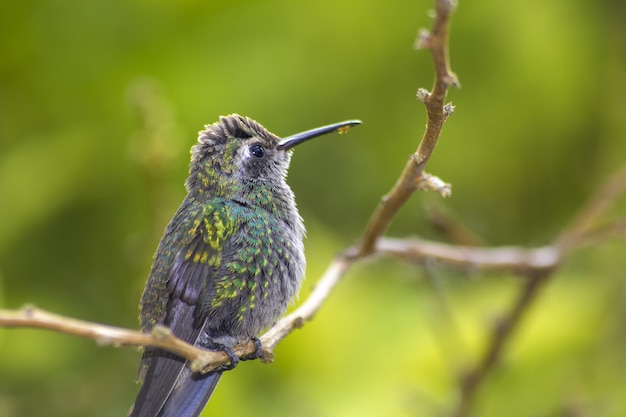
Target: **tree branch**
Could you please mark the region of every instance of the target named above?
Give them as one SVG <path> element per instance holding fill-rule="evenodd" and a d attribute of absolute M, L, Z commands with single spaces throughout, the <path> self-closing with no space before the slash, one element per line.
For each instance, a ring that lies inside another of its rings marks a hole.
<path fill-rule="evenodd" d="M 418 99 L 424 102 L 427 112 L 427 126 L 421 141 L 415 153 L 411 155 L 402 173 L 391 190 L 382 199 L 370 220 L 356 254 L 360 258 L 372 253 L 375 249 L 377 239 L 384 234 L 391 220 L 417 189 L 438 191 L 444 196 L 450 195 L 450 186 L 438 178 L 425 173 L 424 169 L 434 150 L 439 139 L 445 121 L 454 109 L 452 105 L 444 105 L 448 90 L 452 86 L 460 86 L 457 77 L 450 69 L 448 53 L 448 39 L 450 16 L 455 6 L 452 0 L 437 0 L 436 5 L 436 12 L 431 32 L 421 31 L 416 44 L 417 48 L 429 49 L 432 55 L 435 69 L 435 79 L 432 93 L 422 89 L 418 90 Z"/>
<path fill-rule="evenodd" d="M 413 237 L 405 239 L 382 238 L 377 241 L 376 252 L 412 261 L 424 262 L 430 259 L 435 259 L 444 264 L 470 270 L 514 272 L 520 274 L 527 274 L 538 271 L 551 270 L 558 266 L 562 259 L 562 252 L 556 246 L 549 246 L 534 248 L 526 248 L 510 246 L 506 247 L 489 247 L 491 248 L 469 246 L 453 245 Z"/>
<path fill-rule="evenodd" d="M 594 234 L 594 225 L 610 207 L 626 188 L 626 165 L 624 165 L 610 178 L 582 208 L 558 239 L 556 243 L 560 246 L 566 248 L 580 244 L 580 241 L 585 239 Z"/>
<path fill-rule="evenodd" d="M 144 333 L 137 331 L 90 322 L 59 315 L 29 306 L 16 311 L 0 309 L 0 327 L 6 327 L 10 328 L 21 327 L 45 329 L 95 340 L 97 344 L 103 346 L 110 345 L 118 347 L 123 346 L 150 346 L 165 349 L 177 355 L 193 361 L 200 360 L 209 363 L 218 361 L 222 353 L 198 349 L 174 336 L 168 329 L 162 326 L 156 326 L 151 334 Z"/>
<path fill-rule="evenodd" d="M 511 308 L 492 330 L 486 350 L 476 366 L 464 375 L 460 381 L 460 395 L 457 406 L 453 413 L 453 417 L 465 417 L 469 416 L 476 398 L 476 392 L 487 376 L 498 362 L 511 336 L 530 306 L 551 273 L 546 269 L 530 277 L 523 285 L 519 292 L 516 300 Z"/>
<path fill-rule="evenodd" d="M 309 297 L 298 308 L 278 322 L 260 338 L 265 352 L 265 350 L 271 353 L 278 343 L 294 330 L 303 326 L 305 322 L 311 320 L 330 294 L 336 285 L 345 274 L 349 267 L 354 261 L 346 256 L 339 256 L 331 263 L 324 274 L 318 282 Z"/>
<path fill-rule="evenodd" d="M 164 326 L 155 326 L 151 333 L 147 333 L 80 320 L 56 314 L 29 306 L 17 311 L 0 309 L 0 327 L 13 328 L 17 327 L 46 329 L 94 340 L 101 346 L 111 345 L 116 347 L 127 346 L 148 346 L 166 350 L 190 361 L 190 368 L 195 372 L 205 373 L 229 362 L 229 358 L 224 352 L 207 350 L 195 347 L 176 337 Z M 289 333 L 303 326 L 304 322 L 311 320 L 353 261 L 344 256 L 339 256 L 329 267 L 305 302 L 290 314 L 279 321 L 260 338 L 263 351 L 261 359 L 265 362 L 270 362 L 274 359 L 273 350 Z M 255 344 L 251 342 L 235 345 L 234 350 L 239 357 L 245 357 L 255 352 Z"/>
<path fill-rule="evenodd" d="M 598 233 L 608 236 L 613 232 L 610 228 L 594 229 L 592 227 L 626 190 L 626 164 L 600 188 L 600 189 L 583 207 L 579 213 L 561 235 L 555 240 L 554 244 L 543 249 L 551 248 L 555 257 L 552 265 L 548 262 L 543 264 L 524 263 L 521 270 L 528 278 L 520 290 L 516 300 L 511 308 L 499 321 L 498 325 L 494 327 L 489 336 L 489 342 L 486 349 L 478 363 L 461 377 L 460 383 L 460 395 L 457 407 L 453 413 L 453 417 L 466 417 L 470 415 L 476 397 L 476 393 L 490 372 L 497 364 L 504 351 L 506 345 L 534 300 L 540 293 L 543 286 L 553 275 L 563 258 L 574 249 L 585 242 L 588 237 L 597 237 Z M 543 261 L 549 261 L 551 256 L 537 256 Z M 523 251 L 515 251 L 519 255 L 524 255 Z M 518 260 L 531 259 L 522 257 L 518 256 Z M 617 227 L 622 223 L 614 223 L 613 226 Z"/>

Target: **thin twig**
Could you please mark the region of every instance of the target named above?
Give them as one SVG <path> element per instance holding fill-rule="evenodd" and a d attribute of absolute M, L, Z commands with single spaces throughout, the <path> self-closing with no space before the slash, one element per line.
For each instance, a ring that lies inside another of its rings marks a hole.
<path fill-rule="evenodd" d="M 578 245 L 580 240 L 585 239 L 587 235 L 593 233 L 592 227 L 602 216 L 622 193 L 626 188 L 626 163 L 604 184 L 581 210 L 561 235 L 557 241 L 558 246 L 568 247 Z"/>
<path fill-rule="evenodd" d="M 453 106 L 444 104 L 450 86 L 460 86 L 457 77 L 450 69 L 448 54 L 448 40 L 450 16 L 454 8 L 452 0 L 437 0 L 436 5 L 436 12 L 431 33 L 422 31 L 418 39 L 417 46 L 431 50 L 435 68 L 435 79 L 433 89 L 430 93 L 423 89 L 418 90 L 418 98 L 424 102 L 427 112 L 427 126 L 421 141 L 415 153 L 411 155 L 402 173 L 389 193 L 383 197 L 368 224 L 356 255 L 361 257 L 371 254 L 375 248 L 377 239 L 384 234 L 391 220 L 417 189 L 435 190 L 447 196 L 450 191 L 450 186 L 439 179 L 424 172 L 425 167 L 433 152 L 439 139 L 444 123 L 453 110 Z"/>
<path fill-rule="evenodd" d="M 453 412 L 453 417 L 465 417 L 469 416 L 476 397 L 476 393 L 486 378 L 498 362 L 504 351 L 506 345 L 523 317 L 527 312 L 543 286 L 550 279 L 564 257 L 570 252 L 591 237 L 597 237 L 598 232 L 607 237 L 612 230 L 605 228 L 600 230 L 591 228 L 606 212 L 626 190 L 626 164 L 600 188 L 600 189 L 583 207 L 578 214 L 553 245 L 541 249 L 542 251 L 551 248 L 556 256 L 554 264 L 545 263 L 543 268 L 527 268 L 533 266 L 538 267 L 542 264 L 525 263 L 524 268 L 520 270 L 528 278 L 520 290 L 516 301 L 511 309 L 500 320 L 489 336 L 490 340 L 484 353 L 478 363 L 461 378 L 460 385 L 460 395 L 457 407 Z M 549 260 L 549 256 L 541 257 L 535 259 Z M 613 223 L 616 227 L 622 223 Z M 522 252 L 517 252 L 519 257 Z"/>
<path fill-rule="evenodd" d="M 301 327 L 307 321 L 311 320 L 327 298 L 336 285 L 345 274 L 353 260 L 344 256 L 339 256 L 331 263 L 320 280 L 316 284 L 312 292 L 306 300 L 298 308 L 278 322 L 260 338 L 265 352 L 272 352 L 278 343 L 294 330 Z"/>
<path fill-rule="evenodd" d="M 431 241 L 413 237 L 405 239 L 381 238 L 377 241 L 376 251 L 379 253 L 415 261 L 423 262 L 429 259 L 436 259 L 444 264 L 470 270 L 491 271 L 502 271 L 515 272 L 521 274 L 545 270 L 553 270 L 560 262 L 563 256 L 556 246 L 547 246 L 535 248 L 524 248 L 511 246 L 503 247 L 481 247 L 454 245 Z"/>
<path fill-rule="evenodd" d="M 438 205 L 428 205 L 425 214 L 429 224 L 432 227 L 441 235 L 443 239 L 451 243 L 467 246 L 488 246 L 488 242 L 455 216 L 448 210 Z"/>
<path fill-rule="evenodd" d="M 522 318 L 537 295 L 542 286 L 541 284 L 546 282 L 550 272 L 545 271 L 533 276 L 523 283 L 517 299 L 511 308 L 493 329 L 485 353 L 476 366 L 462 377 L 460 383 L 460 394 L 457 406 L 452 415 L 454 417 L 468 417 L 471 413 L 472 407 L 476 398 L 476 393 L 482 383 L 495 366 L 502 355 L 506 345 L 514 331 L 518 326 Z"/>
<path fill-rule="evenodd" d="M 150 334 L 137 331 L 80 320 L 74 318 L 63 316 L 29 306 L 16 311 L 0 309 L 0 327 L 16 328 L 16 327 L 45 329 L 77 336 L 95 340 L 99 345 L 126 346 L 150 346 L 165 349 L 177 355 L 192 360 L 201 360 L 207 362 L 212 362 L 218 360 L 221 353 L 198 349 L 174 336 L 167 328 L 158 325 Z M 225 357 L 225 362 L 229 361 Z"/>

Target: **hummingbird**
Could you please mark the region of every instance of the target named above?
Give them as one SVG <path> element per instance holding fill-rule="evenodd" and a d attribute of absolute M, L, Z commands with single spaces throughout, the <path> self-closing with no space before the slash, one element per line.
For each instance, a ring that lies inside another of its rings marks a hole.
<path fill-rule="evenodd" d="M 139 375 L 142 384 L 128 417 L 197 417 L 203 410 L 224 371 L 234 368 L 239 360 L 233 349 L 235 344 L 253 340 L 257 349 L 255 354 L 245 359 L 257 359 L 261 353 L 261 346 L 257 335 L 277 321 L 297 294 L 304 278 L 305 262 L 303 241 L 305 229 L 296 206 L 294 195 L 286 180 L 293 147 L 310 139 L 336 131 L 342 134 L 352 126 L 360 124 L 360 120 L 350 120 L 313 129 L 281 139 L 250 118 L 234 114 L 223 117 L 199 132 L 197 144 L 192 147 L 189 175 L 185 183 L 187 194 L 168 225 L 158 246 L 140 303 L 140 323 L 143 331 L 150 332 L 155 325 L 165 326 L 177 337 L 199 348 L 222 351 L 228 355 L 230 363 L 206 374 L 192 372 L 185 359 L 159 349 L 148 347 L 144 350 Z"/>

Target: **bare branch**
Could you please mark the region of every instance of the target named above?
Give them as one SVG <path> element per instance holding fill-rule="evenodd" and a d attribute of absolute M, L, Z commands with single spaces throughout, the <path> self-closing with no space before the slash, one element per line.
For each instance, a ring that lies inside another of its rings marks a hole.
<path fill-rule="evenodd" d="M 176 337 L 166 327 L 156 326 L 151 333 L 147 333 L 80 320 L 55 314 L 32 307 L 26 307 L 18 311 L 0 309 L 0 327 L 8 327 L 37 328 L 51 330 L 94 340 L 100 345 L 153 347 L 166 350 L 190 361 L 190 368 L 195 372 L 205 373 L 229 362 L 229 358 L 224 352 L 207 350 L 195 347 Z M 260 338 L 263 349 L 262 361 L 269 362 L 273 360 L 273 350 L 289 333 L 302 326 L 306 321 L 311 320 L 352 262 L 345 257 L 338 257 L 329 267 L 305 302 L 290 314 L 279 321 Z M 256 352 L 253 341 L 234 346 L 235 353 L 241 358 Z"/>
<path fill-rule="evenodd" d="M 347 257 L 341 256 L 331 263 L 322 277 L 317 283 L 313 291 L 303 304 L 290 314 L 282 319 L 260 338 L 264 348 L 271 352 L 281 340 L 294 330 L 301 327 L 307 321 L 311 320 L 327 298 L 336 285 L 345 274 L 347 270 L 353 261 Z"/>
<path fill-rule="evenodd" d="M 595 233 L 592 228 L 595 224 L 616 200 L 626 189 L 626 165 L 624 165 L 608 180 L 580 211 L 564 232 L 562 233 L 557 242 L 561 246 L 566 247 L 575 246 L 589 234 Z"/>
<path fill-rule="evenodd" d="M 502 355 L 506 345 L 515 329 L 539 292 L 542 283 L 546 282 L 550 272 L 544 271 L 532 277 L 524 283 L 514 304 L 493 329 L 486 351 L 476 366 L 462 377 L 460 383 L 460 395 L 457 407 L 451 416 L 456 417 L 465 417 L 469 416 L 476 397 L 476 392 L 484 380 L 497 363 Z"/>
<path fill-rule="evenodd" d="M 472 270 L 516 272 L 522 274 L 553 269 L 557 267 L 563 258 L 561 252 L 555 246 L 548 246 L 530 249 L 512 246 L 506 247 L 495 247 L 489 248 L 469 246 L 453 245 L 413 237 L 405 239 L 382 238 L 377 241 L 376 252 L 414 261 L 424 262 L 429 259 L 436 259 L 444 264 Z"/>
<path fill-rule="evenodd" d="M 151 334 L 147 333 L 85 321 L 63 316 L 32 307 L 26 307 L 16 311 L 0 309 L 0 327 L 21 327 L 46 329 L 95 340 L 98 344 L 103 346 L 110 345 L 118 347 L 123 346 L 151 346 L 164 349 L 193 361 L 198 360 L 208 362 L 213 362 L 224 356 L 224 363 L 228 362 L 227 357 L 219 352 L 212 352 L 198 349 L 174 336 L 166 327 L 156 326 Z"/>
<path fill-rule="evenodd" d="M 452 0 L 437 0 L 436 5 L 436 13 L 431 32 L 421 31 L 417 43 L 418 48 L 426 48 L 430 50 L 433 58 L 435 69 L 435 79 L 432 93 L 420 88 L 417 95 L 419 100 L 424 102 L 428 115 L 426 129 L 417 150 L 409 159 L 401 175 L 389 193 L 383 197 L 369 222 L 360 245 L 357 255 L 361 257 L 370 254 L 374 251 L 377 239 L 383 235 L 391 220 L 397 212 L 417 189 L 433 189 L 445 196 L 450 194 L 450 185 L 433 176 L 430 180 L 424 178 L 424 169 L 435 148 L 438 141 L 445 121 L 454 108 L 450 105 L 444 105 L 448 90 L 452 86 L 460 86 L 456 75 L 451 71 L 448 55 L 448 40 L 450 16 L 455 6 Z"/>
<path fill-rule="evenodd" d="M 447 241 L 456 244 L 468 246 L 488 246 L 487 241 L 454 215 L 447 209 L 438 204 L 428 206 L 425 213 L 429 224 Z"/>
<path fill-rule="evenodd" d="M 626 189 L 626 164 L 601 187 L 599 192 L 594 195 L 583 207 L 579 213 L 552 246 L 541 248 L 541 250 L 552 249 L 555 255 L 555 261 L 551 267 L 547 262 L 543 269 L 540 264 L 529 263 L 523 266 L 532 268 L 525 268 L 521 271 L 529 278 L 520 289 L 517 299 L 510 310 L 500 319 L 499 323 L 491 332 L 486 350 L 477 364 L 462 377 L 460 383 L 460 395 L 457 407 L 454 411 L 453 417 L 466 417 L 470 415 L 472 406 L 475 400 L 477 390 L 497 363 L 502 355 L 505 347 L 518 325 L 545 283 L 549 280 L 563 258 L 572 250 L 583 243 L 590 237 L 608 236 L 614 231 L 609 228 L 595 229 L 591 228 Z M 538 260 L 549 261 L 549 256 L 538 256 Z M 618 229 L 622 223 L 614 223 L 610 225 Z M 485 249 L 483 255 L 487 255 L 490 251 Z"/>

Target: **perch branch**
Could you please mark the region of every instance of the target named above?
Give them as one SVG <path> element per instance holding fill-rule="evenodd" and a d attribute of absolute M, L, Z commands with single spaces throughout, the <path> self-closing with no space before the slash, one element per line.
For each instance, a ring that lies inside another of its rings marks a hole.
<path fill-rule="evenodd" d="M 32 307 L 26 307 L 18 311 L 0 309 L 0 327 L 13 328 L 17 327 L 46 329 L 94 340 L 100 345 L 154 347 L 166 350 L 190 361 L 190 367 L 193 371 L 206 373 L 221 365 L 228 363 L 229 359 L 225 353 L 218 351 L 210 351 L 195 347 L 174 336 L 166 327 L 156 326 L 151 333 L 147 333 L 80 320 L 52 313 Z M 296 329 L 302 327 L 305 321 L 311 320 L 347 269 L 352 261 L 344 257 L 338 257 L 329 267 L 305 302 L 290 314 L 279 321 L 260 338 L 263 350 L 262 360 L 269 363 L 274 359 L 273 351 L 279 342 Z M 254 343 L 250 342 L 235 346 L 234 351 L 240 357 L 245 357 L 255 352 Z"/>
<path fill-rule="evenodd" d="M 126 346 L 150 346 L 165 349 L 177 355 L 193 360 L 200 360 L 208 362 L 216 361 L 222 353 L 200 350 L 174 336 L 167 328 L 158 325 L 151 334 L 137 331 L 80 320 L 56 314 L 29 306 L 16 311 L 0 309 L 0 327 L 6 327 L 10 328 L 21 327 L 45 329 L 95 340 L 99 345 Z"/>

